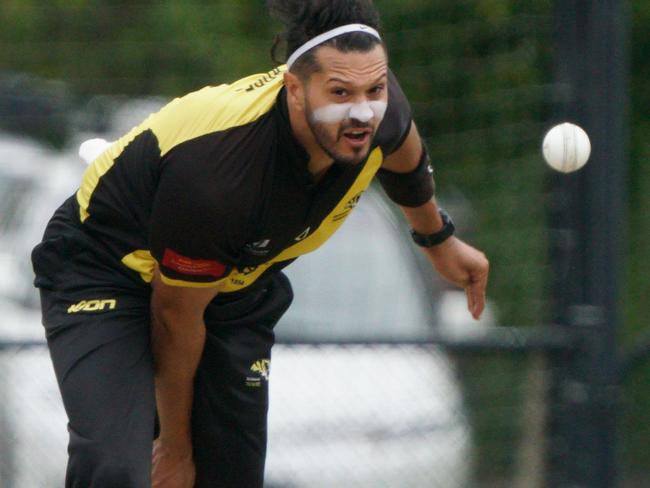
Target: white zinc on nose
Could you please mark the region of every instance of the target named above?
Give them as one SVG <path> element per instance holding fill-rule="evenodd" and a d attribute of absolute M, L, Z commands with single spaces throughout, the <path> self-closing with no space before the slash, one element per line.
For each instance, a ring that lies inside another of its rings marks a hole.
<path fill-rule="evenodd" d="M 349 118 L 357 120 L 363 123 L 368 122 L 374 118 L 374 113 L 367 101 L 362 103 L 352 105 L 349 111 Z"/>
<path fill-rule="evenodd" d="M 369 123 L 373 118 L 377 119 L 378 123 L 383 119 L 387 107 L 387 103 L 382 101 L 373 101 L 369 102 L 364 102 L 356 104 L 349 103 L 331 104 L 321 107 L 313 111 L 313 119 L 318 122 L 325 123 L 337 123 L 347 119 L 355 119 L 363 123 Z"/>

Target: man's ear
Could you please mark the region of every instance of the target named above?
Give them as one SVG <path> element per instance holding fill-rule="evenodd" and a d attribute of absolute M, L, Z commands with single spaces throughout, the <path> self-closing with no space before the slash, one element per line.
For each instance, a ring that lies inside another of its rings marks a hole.
<path fill-rule="evenodd" d="M 305 97 L 303 81 L 293 73 L 288 71 L 284 73 L 284 83 L 287 89 L 287 95 L 288 103 L 300 111 L 304 111 L 304 101 Z"/>

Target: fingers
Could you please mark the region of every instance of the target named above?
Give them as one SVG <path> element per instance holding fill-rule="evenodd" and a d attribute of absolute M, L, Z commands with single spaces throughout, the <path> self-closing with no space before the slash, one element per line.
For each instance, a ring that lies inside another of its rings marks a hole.
<path fill-rule="evenodd" d="M 475 320 L 479 320 L 485 308 L 486 300 L 487 277 L 487 273 L 484 273 L 469 285 L 465 289 L 467 297 L 468 309 Z"/>
<path fill-rule="evenodd" d="M 467 286 L 466 288 L 465 286 L 465 291 L 467 299 L 467 307 L 471 314 L 473 315 L 473 313 L 475 301 L 474 293 L 472 291 L 471 286 Z"/>
<path fill-rule="evenodd" d="M 485 308 L 486 302 L 486 292 L 489 270 L 489 262 L 483 253 L 457 239 L 450 239 L 440 246 L 430 251 L 429 255 L 436 270 L 449 281 L 465 289 L 468 309 L 474 319 L 479 320 Z"/>
<path fill-rule="evenodd" d="M 471 286 L 467 288 L 468 304 L 468 309 L 472 316 L 475 320 L 479 320 L 484 310 L 485 306 L 485 294 L 478 291 L 475 286 Z"/>

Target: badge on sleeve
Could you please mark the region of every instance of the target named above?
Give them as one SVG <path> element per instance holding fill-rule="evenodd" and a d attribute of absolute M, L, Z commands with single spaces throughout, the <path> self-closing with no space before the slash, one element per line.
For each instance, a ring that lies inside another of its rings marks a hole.
<path fill-rule="evenodd" d="M 162 265 L 171 270 L 181 274 L 193 276 L 211 276 L 215 278 L 220 278 L 224 276 L 229 268 L 226 265 L 214 260 L 195 259 L 181 255 L 166 247 L 162 261 Z"/>

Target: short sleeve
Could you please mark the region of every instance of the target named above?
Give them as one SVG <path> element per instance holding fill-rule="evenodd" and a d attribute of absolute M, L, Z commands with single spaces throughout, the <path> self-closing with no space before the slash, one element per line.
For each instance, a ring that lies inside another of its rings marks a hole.
<path fill-rule="evenodd" d="M 412 121 L 411 107 L 406 97 L 401 88 L 397 79 L 390 69 L 388 72 L 388 104 L 385 116 L 378 130 L 376 139 L 385 157 L 386 156 L 396 151 L 403 143 L 409 133 Z"/>
<path fill-rule="evenodd" d="M 212 286 L 228 275 L 236 261 L 235 248 L 237 213 L 233 207 L 226 188 L 221 188 L 198 163 L 185 160 L 172 152 L 171 157 L 165 161 L 153 205 L 151 215 L 149 242 L 152 255 L 158 262 L 163 281 L 170 285 L 197 287 Z"/>

